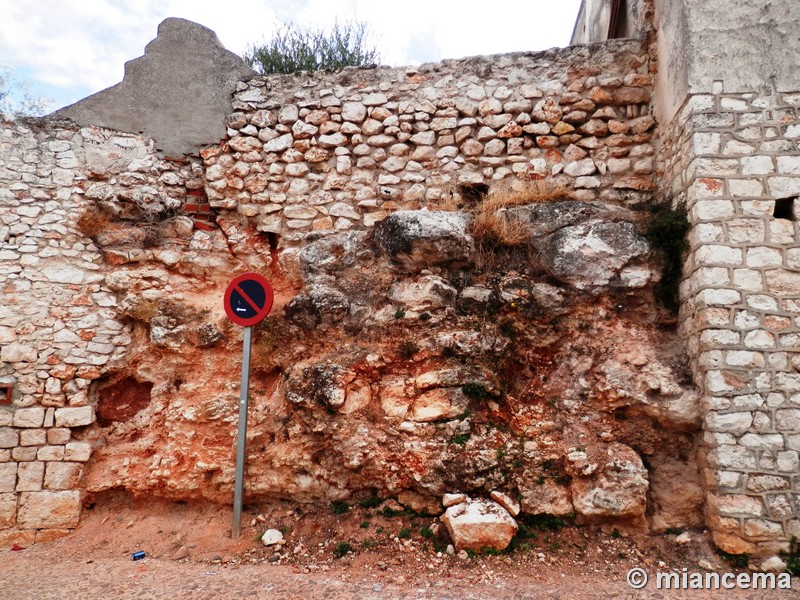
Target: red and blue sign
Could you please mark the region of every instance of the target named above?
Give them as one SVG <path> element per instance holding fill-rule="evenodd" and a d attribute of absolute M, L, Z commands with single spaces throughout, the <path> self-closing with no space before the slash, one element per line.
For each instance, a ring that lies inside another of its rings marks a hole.
<path fill-rule="evenodd" d="M 247 273 L 237 277 L 230 282 L 226 290 L 224 298 L 224 306 L 227 316 L 233 323 L 245 327 L 249 327 L 255 325 L 265 318 L 272 308 L 274 297 L 273 289 L 269 281 L 264 277 L 255 273 Z"/>

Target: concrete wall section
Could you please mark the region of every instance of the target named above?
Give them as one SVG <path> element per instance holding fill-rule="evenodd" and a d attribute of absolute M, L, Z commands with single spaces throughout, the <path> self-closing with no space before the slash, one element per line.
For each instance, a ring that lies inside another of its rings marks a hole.
<path fill-rule="evenodd" d="M 155 140 L 156 149 L 172 157 L 195 153 L 203 146 L 218 142 L 225 134 L 224 117 L 230 110 L 230 97 L 237 82 L 255 74 L 239 57 L 223 48 L 214 32 L 207 28 L 183 19 L 168 18 L 159 25 L 157 38 L 148 44 L 143 56 L 126 63 L 124 79 L 121 83 L 55 112 L 56 116 L 69 118 L 81 125 L 97 125 L 122 131 L 140 133 Z"/>
<path fill-rule="evenodd" d="M 778 0 L 754 3 L 747 0 L 729 0 L 725 2 L 709 2 L 705 0 L 655 0 L 655 20 L 658 33 L 659 70 L 655 95 L 656 115 L 662 123 L 670 122 L 688 94 L 749 92 L 759 90 L 763 85 L 785 92 L 800 89 L 800 71 L 797 67 L 797 57 L 800 53 L 800 3 L 793 0 Z"/>
<path fill-rule="evenodd" d="M 800 72 L 797 58 L 800 54 L 800 4 L 795 0 L 774 0 L 754 3 L 750 0 L 730 0 L 724 3 L 710 3 L 706 0 L 683 0 L 685 8 L 685 22 L 689 32 L 689 46 L 687 56 L 690 64 L 689 85 L 691 93 L 707 93 L 715 81 L 722 81 L 724 93 L 735 93 L 755 90 L 759 82 L 770 83 L 776 90 L 785 92 L 800 89 Z"/>

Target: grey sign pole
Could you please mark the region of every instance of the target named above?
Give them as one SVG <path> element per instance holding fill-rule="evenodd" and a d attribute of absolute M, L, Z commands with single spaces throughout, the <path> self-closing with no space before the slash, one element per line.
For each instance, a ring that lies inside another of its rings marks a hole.
<path fill-rule="evenodd" d="M 241 529 L 241 518 L 243 499 L 243 493 L 247 423 L 250 369 L 251 337 L 252 327 L 244 327 L 244 334 L 242 368 L 241 374 L 238 429 L 237 438 L 235 483 L 232 532 L 232 538 L 239 538 Z"/>

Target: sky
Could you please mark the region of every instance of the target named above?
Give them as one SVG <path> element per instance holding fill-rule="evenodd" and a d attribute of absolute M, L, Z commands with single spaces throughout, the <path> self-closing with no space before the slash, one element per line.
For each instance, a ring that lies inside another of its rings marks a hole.
<path fill-rule="evenodd" d="M 31 93 L 51 99 L 50 110 L 55 110 L 115 84 L 122 80 L 125 62 L 143 54 L 145 45 L 155 37 L 158 24 L 167 17 L 179 17 L 195 21 L 215 31 L 225 47 L 241 56 L 249 45 L 269 38 L 281 23 L 292 22 L 302 27 L 327 27 L 335 21 L 366 21 L 371 35 L 370 42 L 380 51 L 381 64 L 399 66 L 484 54 L 541 50 L 568 44 L 581 0 L 494 0 L 488 3 L 459 0 L 245 0 L 226 1 L 192 0 L 0 0 L 0 67 L 6 67 L 16 79 L 28 83 Z"/>

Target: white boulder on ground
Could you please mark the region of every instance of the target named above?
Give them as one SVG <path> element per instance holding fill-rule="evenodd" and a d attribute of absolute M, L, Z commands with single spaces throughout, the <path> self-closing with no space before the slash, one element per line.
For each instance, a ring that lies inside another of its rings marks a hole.
<path fill-rule="evenodd" d="M 501 551 L 508 547 L 518 528 L 517 523 L 505 508 L 493 501 L 480 499 L 476 500 L 467 499 L 466 501 L 448 508 L 441 520 L 445 525 L 457 550 L 464 550 L 469 549 L 477 551 L 485 549 L 492 549 Z"/>
<path fill-rule="evenodd" d="M 269 529 L 262 535 L 261 542 L 266 546 L 270 546 L 275 545 L 281 543 L 284 539 L 283 535 L 280 530 L 274 529 Z"/>

